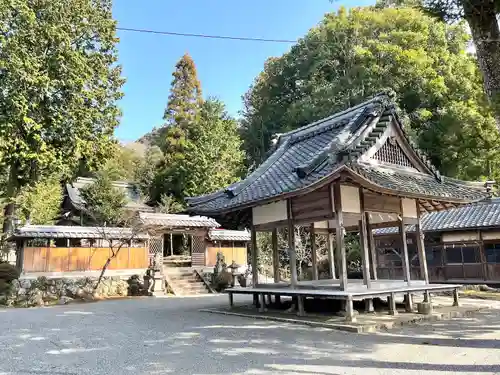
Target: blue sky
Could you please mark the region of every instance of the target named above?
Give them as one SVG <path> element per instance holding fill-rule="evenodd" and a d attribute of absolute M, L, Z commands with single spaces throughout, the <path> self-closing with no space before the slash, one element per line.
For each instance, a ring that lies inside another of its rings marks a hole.
<path fill-rule="evenodd" d="M 230 113 L 236 116 L 242 105 L 241 96 L 246 92 L 268 57 L 281 55 L 290 48 L 290 44 L 233 41 L 147 34 L 119 31 L 119 58 L 127 81 L 124 87 L 124 97 L 119 104 L 124 114 L 116 134 L 121 141 L 133 141 L 156 126 L 161 126 L 163 113 L 168 97 L 172 71 L 177 60 L 186 52 L 190 53 L 196 64 L 204 96 L 215 96 L 224 101 Z M 372 4 L 374 0 L 340 1 L 332 3 L 328 0 L 253 0 L 249 1 L 233 0 L 143 0 L 139 1 L 115 0 L 113 11 L 119 27 L 190 33 L 294 40 L 299 38 L 320 21 L 325 13 L 336 9 L 342 5 L 348 7 Z"/>

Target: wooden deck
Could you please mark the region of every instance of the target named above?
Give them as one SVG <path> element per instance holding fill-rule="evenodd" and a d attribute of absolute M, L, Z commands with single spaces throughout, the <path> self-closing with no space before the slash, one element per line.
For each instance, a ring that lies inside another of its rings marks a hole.
<path fill-rule="evenodd" d="M 370 290 L 363 284 L 363 280 L 348 280 L 348 286 L 346 291 L 341 291 L 339 280 L 329 280 L 303 281 L 299 282 L 296 288 L 292 288 L 290 284 L 286 283 L 279 283 L 257 284 L 257 286 L 248 288 L 237 287 L 226 289 L 226 293 L 239 294 L 264 294 L 293 296 L 297 295 L 323 297 L 337 299 L 346 299 L 350 297 L 355 300 L 362 300 L 367 298 L 382 297 L 386 297 L 392 294 L 421 293 L 426 291 L 431 292 L 452 291 L 459 288 L 462 285 L 454 284 L 426 284 L 422 281 L 418 280 L 412 281 L 409 287 L 405 281 L 399 280 L 384 280 L 372 281 Z"/>
<path fill-rule="evenodd" d="M 390 307 L 390 314 L 396 314 L 395 297 L 399 295 L 406 295 L 408 308 L 411 312 L 412 306 L 411 294 L 424 293 L 430 303 L 429 293 L 452 291 L 454 296 L 454 305 L 458 306 L 458 289 L 462 286 L 457 284 L 427 284 L 423 281 L 417 280 L 408 283 L 402 280 L 372 280 L 370 288 L 363 284 L 363 280 L 348 280 L 347 290 L 341 290 L 339 280 L 327 280 L 302 281 L 294 288 L 288 283 L 280 283 L 258 284 L 254 287 L 245 288 L 239 287 L 230 288 L 225 291 L 229 296 L 229 302 L 232 307 L 235 294 L 253 294 L 256 305 L 260 305 L 260 312 L 265 310 L 265 297 L 274 296 L 277 300 L 281 296 L 296 297 L 298 301 L 298 315 L 304 316 L 304 298 L 310 297 L 315 298 L 326 298 L 342 300 L 346 302 L 346 318 L 352 322 L 354 318 L 352 301 L 366 301 L 367 306 L 372 305 L 373 298 L 388 298 Z"/>

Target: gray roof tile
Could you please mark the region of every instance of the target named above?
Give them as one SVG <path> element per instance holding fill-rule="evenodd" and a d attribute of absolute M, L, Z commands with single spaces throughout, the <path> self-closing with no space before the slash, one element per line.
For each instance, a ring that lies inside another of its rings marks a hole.
<path fill-rule="evenodd" d="M 125 208 L 132 210 L 153 212 L 153 207 L 148 206 L 143 202 L 137 189 L 133 183 L 122 181 L 116 181 L 112 183 L 114 187 L 123 191 L 125 195 L 126 201 Z M 95 179 L 79 177 L 77 180 L 70 184 L 66 184 L 66 192 L 74 207 L 79 210 L 83 209 L 84 203 L 85 203 L 80 194 L 80 189 L 94 182 Z"/>
<path fill-rule="evenodd" d="M 246 230 L 240 231 L 236 230 L 216 229 L 211 229 L 208 234 L 209 239 L 213 241 L 250 241 L 250 232 Z"/>
<path fill-rule="evenodd" d="M 413 194 L 431 199 L 435 197 L 444 197 L 452 201 L 467 203 L 480 200 L 487 196 L 476 187 L 461 181 L 446 178 L 442 179 L 438 172 L 412 143 L 404 132 L 406 139 L 414 149 L 416 155 L 428 169 L 428 174 L 418 172 L 408 173 L 398 169 L 382 168 L 377 166 L 358 163 L 357 159 L 374 144 L 387 127 L 391 124 L 391 115 L 399 125 L 393 102 L 385 93 L 352 108 L 317 122 L 282 135 L 279 139 L 274 151 L 260 166 L 243 180 L 231 185 L 225 189 L 208 195 L 187 199 L 189 207 L 187 211 L 196 214 L 216 215 L 221 212 L 237 210 L 245 206 L 251 206 L 265 200 L 274 198 L 289 192 L 300 191 L 323 178 L 336 172 L 342 167 L 353 173 L 360 175 L 374 184 L 399 193 Z"/>
<path fill-rule="evenodd" d="M 145 226 L 156 226 L 168 228 L 216 228 L 220 226 L 214 219 L 201 216 L 193 216 L 177 214 L 151 213 L 145 212 L 139 212 L 139 218 Z"/>
<path fill-rule="evenodd" d="M 107 227 L 92 227 L 70 226 L 31 225 L 27 225 L 22 227 L 17 228 L 11 237 L 14 238 L 55 238 L 98 238 L 119 239 L 140 238 L 144 239 L 149 237 L 147 233 L 137 233 L 129 228 Z"/>
<path fill-rule="evenodd" d="M 422 215 L 422 229 L 426 232 L 436 232 L 482 228 L 500 227 L 500 199 L 491 199 L 491 200 L 469 205 L 447 210 L 429 213 Z M 373 230 L 375 235 L 382 235 L 398 233 L 398 228 L 392 227 L 390 228 L 382 228 Z M 411 232 L 415 231 L 415 225 L 410 225 L 407 230 Z"/>

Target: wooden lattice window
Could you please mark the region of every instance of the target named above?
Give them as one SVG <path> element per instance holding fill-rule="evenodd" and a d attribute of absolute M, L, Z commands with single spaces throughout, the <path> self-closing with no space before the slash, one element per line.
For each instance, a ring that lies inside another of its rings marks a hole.
<path fill-rule="evenodd" d="M 400 146 L 397 143 L 394 138 L 389 138 L 387 142 L 375 153 L 374 158 L 375 159 L 382 162 L 413 168 L 414 167 L 410 160 L 404 153 Z"/>
<path fill-rule="evenodd" d="M 149 240 L 149 253 L 150 257 L 153 257 L 157 255 L 163 256 L 164 240 L 163 236 L 160 236 L 156 237 L 151 237 Z"/>
<path fill-rule="evenodd" d="M 205 244 L 204 237 L 202 236 L 197 236 L 193 235 L 192 238 L 192 253 L 205 253 Z"/>

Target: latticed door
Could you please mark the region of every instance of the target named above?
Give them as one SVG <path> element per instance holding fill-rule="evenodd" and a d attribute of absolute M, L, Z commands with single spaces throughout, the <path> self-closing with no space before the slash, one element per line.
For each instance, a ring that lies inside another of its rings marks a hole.
<path fill-rule="evenodd" d="M 193 235 L 192 238 L 192 255 L 191 253 L 192 259 L 192 265 L 193 267 L 198 266 L 205 266 L 205 251 L 206 249 L 205 236 Z"/>
<path fill-rule="evenodd" d="M 153 259 L 163 257 L 164 239 L 163 234 L 162 236 L 150 237 L 149 242 L 149 255 L 150 263 Z"/>

